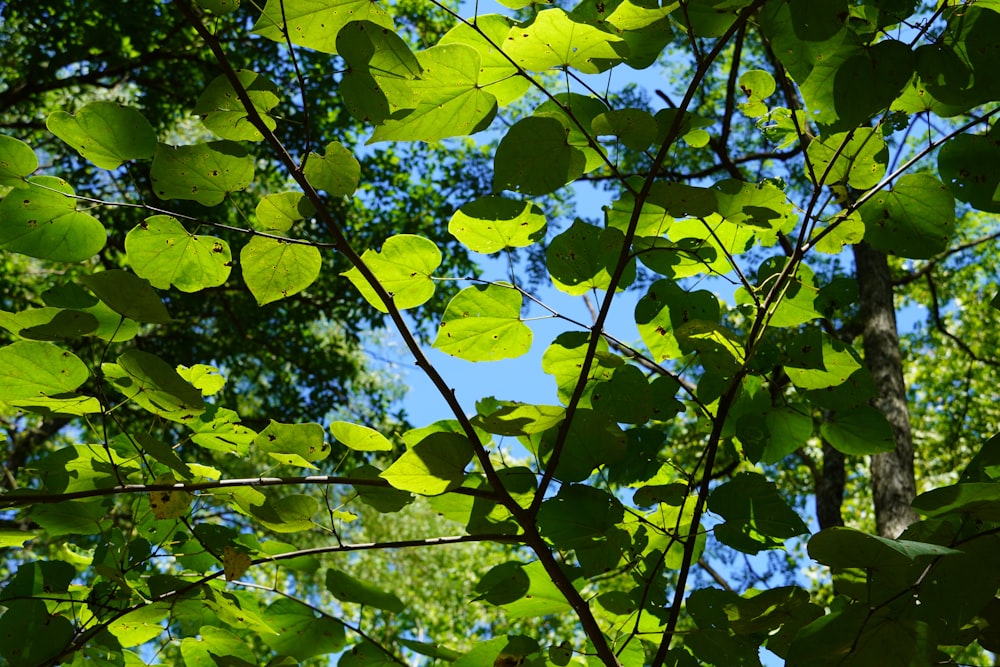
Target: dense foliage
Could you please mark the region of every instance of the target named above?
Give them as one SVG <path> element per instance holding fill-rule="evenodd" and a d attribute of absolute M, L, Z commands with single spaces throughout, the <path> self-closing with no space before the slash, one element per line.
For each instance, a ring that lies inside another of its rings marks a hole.
<path fill-rule="evenodd" d="M 891 0 L 584 0 L 578 5 L 507 0 L 500 15 L 438 3 L 319 0 L 94 2 L 8 2 L 2 28 L 5 87 L 0 88 L 0 217 L 1 285 L 0 409 L 8 439 L 3 496 L 0 656 L 10 665 L 387 665 L 426 661 L 476 665 L 761 665 L 762 648 L 790 665 L 979 664 L 1000 648 L 1000 441 L 995 429 L 995 220 L 1000 204 L 999 2 Z M 555 382 L 560 404 L 535 405 L 486 385 L 474 405 L 463 405 L 425 352 L 428 346 L 473 364 L 516 358 L 544 346 L 538 381 Z M 364 357 L 364 332 L 383 325 L 399 337 L 454 417 L 411 428 L 389 413 L 394 391 Z M 608 204 L 564 220 L 569 186 L 587 182 Z M 896 301 L 927 306 L 927 325 L 899 341 Z M 585 301 L 593 318 L 585 323 L 544 303 L 555 290 Z M 794 576 L 802 557 L 779 557 L 793 537 L 805 540 L 819 581 Z M 506 280 L 475 277 L 474 254 L 507 260 Z M 566 325 L 554 340 L 535 341 L 531 314 L 543 312 Z M 659 63 L 667 74 L 651 92 L 622 83 Z M 742 577 L 735 564 L 771 556 L 769 576 Z M 811 536 L 807 501 L 815 501 L 817 529 Z"/>

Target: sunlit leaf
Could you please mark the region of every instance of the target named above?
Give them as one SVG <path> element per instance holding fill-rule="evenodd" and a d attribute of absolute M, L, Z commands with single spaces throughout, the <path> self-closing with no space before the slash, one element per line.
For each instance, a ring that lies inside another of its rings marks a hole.
<path fill-rule="evenodd" d="M 86 364 L 72 353 L 47 342 L 19 341 L 0 348 L 0 401 L 29 400 L 44 397 L 55 397 L 75 390 L 91 376 Z"/>
<path fill-rule="evenodd" d="M 27 180 L 27 186 L 15 190 L 0 201 L 0 246 L 9 251 L 43 259 L 66 262 L 75 262 L 90 258 L 104 248 L 107 238 L 103 225 L 95 218 L 78 210 L 72 187 L 61 179 L 49 176 L 38 176 Z"/>
<path fill-rule="evenodd" d="M 240 252 L 240 262 L 244 280 L 260 306 L 297 294 L 307 288 L 318 278 L 322 262 L 320 252 L 316 247 L 285 240 L 258 236 L 254 236 Z"/>
<path fill-rule="evenodd" d="M 147 279 L 155 288 L 166 289 L 173 285 L 182 291 L 191 292 L 220 285 L 228 278 L 232 264 L 232 257 L 228 243 L 219 238 L 191 235 L 173 216 L 157 215 L 148 218 L 130 231 L 125 240 L 125 246 L 131 266 L 139 277 Z"/>
<path fill-rule="evenodd" d="M 421 495 L 437 495 L 461 486 L 465 476 L 465 467 L 470 462 L 473 453 L 471 443 L 464 436 L 448 433 L 434 433 L 410 448 L 380 475 L 396 489 L 407 491 Z"/>
<path fill-rule="evenodd" d="M 654 283 L 638 303 L 635 310 L 636 322 L 643 340 L 657 360 L 676 358 L 692 350 L 691 346 L 682 342 L 677 335 L 677 329 L 685 324 L 694 320 L 702 320 L 708 322 L 718 322 L 720 315 L 720 309 L 718 301 L 714 295 L 704 290 L 687 293 L 673 281 L 662 280 Z"/>
<path fill-rule="evenodd" d="M 528 246 L 540 240 L 544 235 L 546 227 L 546 219 L 540 208 L 528 202 L 518 201 L 495 195 L 489 195 L 469 202 L 456 211 L 450 220 L 448 230 L 454 236 L 464 245 L 475 252 L 490 254 L 506 248 Z"/>
<path fill-rule="evenodd" d="M 103 169 L 115 169 L 126 161 L 152 157 L 157 148 L 156 135 L 150 124 L 138 110 L 109 101 L 94 101 L 83 107 L 74 115 L 61 111 L 54 112 L 48 118 L 46 124 L 50 131 L 75 149 L 81 156 Z"/>
<path fill-rule="evenodd" d="M 583 23 L 578 23 L 562 10 L 554 8 L 540 11 L 528 27 L 512 27 L 502 48 L 522 68 L 533 71 L 542 71 L 557 67 L 570 67 L 587 74 L 599 73 L 620 62 L 628 50 L 622 38 Z"/>
<path fill-rule="evenodd" d="M 264 196 L 256 206 L 257 224 L 259 228 L 281 232 L 287 232 L 295 222 L 308 218 L 315 214 L 315 209 L 311 202 L 302 193 L 293 191 L 273 194 Z"/>
<path fill-rule="evenodd" d="M 532 331 L 521 319 L 522 296 L 518 291 L 505 284 L 491 284 L 466 288 L 457 294 L 449 303 L 442 318 L 441 326 L 433 343 L 434 347 L 454 356 L 471 361 L 491 361 L 521 356 L 531 348 Z"/>
<path fill-rule="evenodd" d="M 838 133 L 810 143 L 807 150 L 811 168 L 807 168 L 807 176 L 816 183 L 829 185 L 843 183 L 860 190 L 866 190 L 876 185 L 884 175 L 888 160 L 888 155 L 885 142 L 876 130 L 868 128 L 861 128 L 851 133 Z"/>
<path fill-rule="evenodd" d="M 271 420 L 268 426 L 258 434 L 254 441 L 254 446 L 271 457 L 285 464 L 314 468 L 313 463 L 325 459 L 330 453 L 330 445 L 324 441 L 324 430 L 319 424 L 311 423 L 284 424 Z"/>
<path fill-rule="evenodd" d="M 479 53 L 471 47 L 460 43 L 453 43 L 433 47 L 416 55 L 423 73 L 421 77 L 407 84 L 413 94 L 415 103 L 414 109 L 394 114 L 377 128 L 368 143 L 391 140 L 428 142 L 454 136 L 472 134 L 488 127 L 497 111 L 497 99 L 481 84 L 481 61 Z"/>
<path fill-rule="evenodd" d="M 391 451 L 393 447 L 390 441 L 383 435 L 377 431 L 368 427 L 341 421 L 335 421 L 330 426 L 331 433 L 338 441 L 354 451 Z"/>
<path fill-rule="evenodd" d="M 258 128 L 253 125 L 249 118 L 247 109 L 239 98 L 234 87 L 227 76 L 221 75 L 212 81 L 195 103 L 194 112 L 202 116 L 205 127 L 222 139 L 237 141 L 262 141 L 264 137 Z M 267 113 L 280 102 L 278 87 L 267 78 L 255 72 L 247 70 L 236 70 L 235 75 L 257 113 L 269 130 L 274 130 L 278 123 Z"/>
<path fill-rule="evenodd" d="M 370 248 L 364 252 L 361 258 L 393 299 L 393 304 L 400 309 L 412 308 L 423 304 L 434 295 L 435 285 L 431 277 L 442 261 L 442 256 L 435 243 L 423 237 L 409 234 L 399 234 L 386 239 L 380 252 Z M 383 312 L 389 312 L 382 300 L 357 268 L 353 267 L 342 274 L 350 280 L 372 306 Z"/>
<path fill-rule="evenodd" d="M 351 196 L 357 188 L 360 177 L 360 164 L 350 151 L 338 142 L 332 142 L 327 147 L 323 156 L 312 153 L 308 156 L 304 172 L 311 185 L 318 190 L 322 190 L 331 196 Z"/>
<path fill-rule="evenodd" d="M 119 356 L 115 364 L 105 363 L 102 369 L 105 375 L 121 393 L 153 413 L 174 421 L 187 422 L 204 412 L 205 406 L 200 392 L 184 380 L 172 367 L 157 356 L 136 349 L 132 349 Z"/>
<path fill-rule="evenodd" d="M 522 96 L 531 87 L 528 79 L 518 75 L 518 70 L 496 46 L 503 44 L 511 29 L 513 22 L 510 18 L 496 14 L 478 15 L 474 27 L 460 22 L 445 34 L 439 42 L 440 44 L 457 43 L 468 45 L 479 53 L 481 61 L 480 85 L 495 97 L 499 106 L 506 106 Z"/>
<path fill-rule="evenodd" d="M 252 182 L 254 174 L 254 160 L 239 144 L 229 141 L 215 142 L 176 147 L 160 145 L 155 154 L 150 174 L 155 194 L 161 199 L 193 200 L 207 207 L 221 204 L 230 193 L 243 190 Z"/>
<path fill-rule="evenodd" d="M 295 44 L 326 53 L 336 53 L 336 38 L 339 31 L 351 21 L 367 20 L 390 30 L 394 27 L 392 19 L 384 9 L 370 0 L 336 0 L 332 2 L 325 0 L 268 0 L 254 26 L 254 33 L 283 44 L 286 38 Z"/>
<path fill-rule="evenodd" d="M 16 188 L 26 188 L 25 177 L 34 172 L 38 167 L 38 162 L 34 152 L 29 145 L 15 138 L 0 133 L 0 186 L 8 186 Z"/>

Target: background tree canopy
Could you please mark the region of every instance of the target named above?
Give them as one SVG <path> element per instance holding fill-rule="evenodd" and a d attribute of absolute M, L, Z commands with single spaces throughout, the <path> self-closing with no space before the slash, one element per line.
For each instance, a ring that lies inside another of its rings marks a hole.
<path fill-rule="evenodd" d="M 8 665 L 390 665 L 394 664 L 678 666 L 991 664 L 1000 642 L 1000 444 L 996 396 L 1000 150 L 999 2 L 896 0 L 584 0 L 578 4 L 507 0 L 496 7 L 402 0 L 100 1 L 5 2 L 0 17 L 0 420 L 5 450 L 0 512 L 0 656 Z M 474 405 L 463 405 L 425 351 L 433 348 L 474 365 L 543 351 L 536 381 L 556 387 L 558 403 L 528 403 L 511 386 L 484 386 Z M 400 341 L 452 414 L 431 424 L 398 409 L 404 387 L 376 350 L 388 335 Z M 586 322 L 551 305 L 558 292 L 584 301 L 592 317 Z M 539 313 L 564 327 L 552 341 L 535 335 Z"/>

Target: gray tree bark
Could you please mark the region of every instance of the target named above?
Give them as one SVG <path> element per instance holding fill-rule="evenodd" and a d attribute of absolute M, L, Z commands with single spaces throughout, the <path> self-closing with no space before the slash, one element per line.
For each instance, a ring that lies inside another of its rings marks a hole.
<path fill-rule="evenodd" d="M 853 245 L 860 296 L 865 362 L 874 379 L 878 395 L 874 404 L 884 414 L 892 428 L 895 444 L 894 451 L 873 455 L 871 463 L 871 481 L 877 529 L 879 536 L 895 538 L 918 518 L 909 505 L 916 493 L 913 445 L 890 274 L 886 256 L 864 243 Z"/>

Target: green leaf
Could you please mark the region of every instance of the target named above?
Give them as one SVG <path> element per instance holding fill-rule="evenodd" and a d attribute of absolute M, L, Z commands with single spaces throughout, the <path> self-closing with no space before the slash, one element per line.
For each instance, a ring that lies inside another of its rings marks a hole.
<path fill-rule="evenodd" d="M 679 387 L 678 383 L 673 378 L 666 376 L 653 376 L 651 382 L 637 366 L 628 364 L 617 368 L 609 381 L 596 385 L 591 395 L 592 407 L 607 414 L 619 423 L 644 424 L 651 419 L 665 421 L 683 410 L 683 404 L 674 398 Z"/>
<path fill-rule="evenodd" d="M 763 100 L 773 94 L 776 88 L 776 84 L 772 75 L 768 71 L 757 69 L 752 69 L 741 74 L 738 81 L 738 85 L 746 100 L 738 104 L 740 111 L 749 118 L 757 118 L 766 114 L 768 110 Z"/>
<path fill-rule="evenodd" d="M 353 646 L 343 653 L 337 663 L 337 667 L 390 667 L 398 664 L 393 655 L 389 654 L 380 646 L 369 641 L 365 640 Z"/>
<path fill-rule="evenodd" d="M 102 371 L 120 392 L 149 411 L 171 420 L 186 423 L 205 411 L 205 406 L 200 392 L 189 384 L 169 365 L 157 356 L 138 350 L 132 349 L 119 356 L 116 364 L 103 364 Z"/>
<path fill-rule="evenodd" d="M 192 431 L 191 441 L 206 449 L 245 456 L 249 451 L 249 446 L 257 436 L 255 432 L 239 423 L 239 416 L 231 410 L 213 404 L 198 419 L 187 424 Z"/>
<path fill-rule="evenodd" d="M 869 128 L 860 128 L 850 133 L 840 133 L 810 142 L 806 152 L 812 169 L 807 168 L 807 177 L 815 183 L 827 185 L 842 184 L 861 190 L 867 190 L 877 185 L 884 175 L 888 160 L 888 154 L 885 143 L 877 130 Z"/>
<path fill-rule="evenodd" d="M 528 580 L 528 586 L 524 596 L 502 606 L 508 618 L 514 619 L 533 618 L 570 611 L 569 604 L 553 582 L 540 562 L 534 561 L 520 568 Z"/>
<path fill-rule="evenodd" d="M 0 326 L 22 338 L 51 341 L 73 338 L 94 332 L 99 326 L 97 319 L 92 314 L 77 310 L 65 310 L 57 308 L 34 308 L 11 314 L 0 310 Z"/>
<path fill-rule="evenodd" d="M 513 26 L 503 46 L 504 52 L 521 67 L 530 71 L 543 71 L 557 67 L 571 67 L 586 74 L 597 74 L 621 62 L 628 49 L 622 38 L 589 25 L 575 21 L 561 9 L 553 8 L 539 12 L 532 23 L 526 27 Z"/>
<path fill-rule="evenodd" d="M 263 141 L 263 135 L 249 120 L 247 109 L 238 97 L 235 89 L 226 75 L 221 75 L 212 81 L 195 103 L 194 112 L 202 116 L 205 127 L 222 139 L 234 141 Z M 258 73 L 247 70 L 236 70 L 235 75 L 248 97 L 252 105 L 268 129 L 273 131 L 276 127 L 276 121 L 267 113 L 280 102 L 278 87 L 273 82 Z"/>
<path fill-rule="evenodd" d="M 346 643 L 346 636 L 344 627 L 339 621 L 326 615 L 319 615 L 310 607 L 296 600 L 286 599 L 279 599 L 264 610 L 261 618 L 277 634 L 262 634 L 261 639 L 271 648 L 280 653 L 291 656 L 298 660 L 303 661 L 314 656 L 335 653 L 341 650 Z"/>
<path fill-rule="evenodd" d="M 676 332 L 680 327 L 690 322 L 698 320 L 713 323 L 718 322 L 720 315 L 720 307 L 717 299 L 712 293 L 704 290 L 686 292 L 676 282 L 669 280 L 659 280 L 652 285 L 645 296 L 640 299 L 635 309 L 636 322 L 641 336 L 656 360 L 679 358 L 694 349 L 689 343 L 683 343 Z"/>
<path fill-rule="evenodd" d="M 399 309 L 408 309 L 424 304 L 433 296 L 436 287 L 431 277 L 442 261 L 441 253 L 433 242 L 423 237 L 409 234 L 399 234 L 386 239 L 380 252 L 373 249 L 365 250 L 361 258 L 385 289 L 393 298 L 393 304 Z M 342 274 L 350 280 L 370 304 L 382 312 L 389 312 L 385 305 L 369 284 L 367 280 L 355 266 Z"/>
<path fill-rule="evenodd" d="M 574 391 L 580 377 L 583 360 L 586 355 L 589 343 L 589 335 L 585 332 L 565 332 L 556 338 L 543 355 L 542 368 L 544 372 L 555 376 L 559 399 L 566 405 Z M 591 403 L 590 398 L 599 382 L 610 380 L 615 370 L 624 364 L 624 359 L 609 352 L 608 342 L 600 337 L 597 344 L 595 357 L 591 367 L 587 385 L 580 403 L 581 407 L 590 407 Z"/>
<path fill-rule="evenodd" d="M 853 127 L 863 124 L 877 113 L 889 107 L 912 77 L 914 66 L 914 54 L 906 44 L 892 39 L 886 39 L 864 47 L 860 52 L 845 59 L 838 67 L 832 84 L 832 100 L 838 119 L 837 127 Z M 825 86 L 829 92 L 829 81 Z M 826 91 L 824 98 L 830 93 Z"/>
<path fill-rule="evenodd" d="M 891 427 L 882 412 L 875 408 L 866 406 L 860 406 L 848 412 L 837 412 L 821 425 L 820 433 L 836 449 L 846 454 L 855 455 L 865 455 L 891 451 L 896 447 Z"/>
<path fill-rule="evenodd" d="M 381 513 L 390 513 L 397 512 L 415 500 L 411 494 L 397 489 L 357 483 L 354 487 L 361 501 Z M 351 476 L 374 480 L 379 480 L 381 471 L 373 466 L 367 464 L 350 472 Z"/>
<path fill-rule="evenodd" d="M 101 521 L 106 513 L 103 501 L 99 500 L 92 501 L 69 501 L 46 505 L 40 505 L 33 508 L 30 514 L 31 519 L 44 529 L 48 538 L 56 538 L 68 535 L 95 535 L 101 532 Z"/>
<path fill-rule="evenodd" d="M 478 414 L 471 420 L 475 426 L 493 434 L 508 436 L 528 435 L 544 432 L 556 426 L 564 419 L 565 411 L 561 406 L 533 405 L 502 401 L 491 411 L 487 414 Z M 483 409 L 477 404 L 478 409 Z"/>
<path fill-rule="evenodd" d="M 802 389 L 824 389 L 842 384 L 856 371 L 862 367 L 850 347 L 815 328 L 811 328 L 798 335 L 788 347 L 789 358 L 786 370 L 793 384 Z"/>
<path fill-rule="evenodd" d="M 574 93 L 560 93 L 543 102 L 534 110 L 533 117 L 551 117 L 561 122 L 567 132 L 566 143 L 584 154 L 584 173 L 588 173 L 605 165 L 608 159 L 604 151 L 597 148 L 591 127 L 594 120 L 602 114 L 608 111 L 608 106 L 596 97 Z"/>
<path fill-rule="evenodd" d="M 986 521 L 1000 521 L 1000 484 L 993 482 L 986 483 L 968 482 L 938 488 L 921 494 L 912 502 L 912 507 L 919 513 L 928 517 L 939 517 L 954 513 L 967 514 Z"/>
<path fill-rule="evenodd" d="M 326 146 L 325 154 L 321 156 L 311 152 L 306 162 L 304 172 L 311 185 L 318 190 L 326 191 L 328 195 L 335 197 L 352 195 L 357 188 L 360 178 L 360 164 L 350 151 L 338 142 L 332 142 Z"/>
<path fill-rule="evenodd" d="M 471 443 L 464 436 L 452 433 L 439 432 L 431 434 L 409 449 L 379 475 L 397 489 L 407 491 L 421 495 L 438 495 L 461 486 L 465 476 L 465 468 L 472 458 L 473 453 Z"/>
<path fill-rule="evenodd" d="M 49 306 L 60 308 L 68 308 L 80 310 L 94 317 L 98 322 L 98 328 L 92 333 L 95 337 L 110 341 L 121 342 L 134 338 L 138 332 L 138 324 L 133 320 L 125 318 L 106 304 L 96 298 L 93 294 L 74 283 L 66 283 L 52 288 L 42 293 L 42 300 Z"/>
<path fill-rule="evenodd" d="M 556 288 L 572 295 L 582 295 L 594 289 L 607 290 L 610 286 L 611 278 L 620 255 L 624 239 L 621 232 L 613 228 L 601 228 L 578 219 L 568 229 L 551 240 L 546 251 L 546 265 Z M 635 261 L 628 264 L 618 283 L 616 290 L 621 290 L 633 281 L 635 276 Z"/>
<path fill-rule="evenodd" d="M 377 587 L 334 568 L 329 568 L 326 572 L 326 588 L 334 597 L 343 602 L 349 602 L 397 613 L 403 612 L 406 608 L 404 604 L 396 595 L 383 591 Z"/>
<path fill-rule="evenodd" d="M 218 368 L 204 364 L 196 364 L 190 368 L 183 366 L 178 366 L 176 370 L 184 379 L 201 391 L 203 395 L 208 396 L 216 394 L 225 386 L 226 380 L 220 373 Z"/>
<path fill-rule="evenodd" d="M 0 531 L 0 548 L 19 547 L 23 547 L 26 542 L 36 538 L 40 533 L 37 531 L 32 531 L 12 530 L 6 529 Z"/>
<path fill-rule="evenodd" d="M 819 291 L 813 272 L 805 264 L 799 264 L 794 274 L 788 278 L 781 293 L 781 299 L 771 311 L 767 322 L 769 326 L 780 327 L 794 327 L 821 317 L 815 306 Z M 758 294 L 761 298 L 766 297 L 775 284 L 776 279 L 785 268 L 788 259 L 775 257 L 765 260 L 757 271 Z M 742 300 L 737 296 L 738 303 Z"/>
<path fill-rule="evenodd" d="M 865 224 L 864 240 L 878 250 L 888 254 L 915 259 L 927 259 L 945 250 L 953 233 L 955 224 L 955 201 L 951 194 L 938 179 L 928 174 L 905 174 L 897 180 L 892 190 L 880 192 L 861 206 L 860 212 Z"/>
<path fill-rule="evenodd" d="M 575 180 L 583 174 L 586 166 L 585 154 L 568 143 L 568 131 L 560 120 L 550 117 L 529 117 L 521 120 L 508 130 L 501 141 L 494 158 L 495 170 L 493 182 L 494 191 L 506 190 L 519 191 L 528 195 L 541 195 L 550 193 Z"/>
<path fill-rule="evenodd" d="M 370 0 L 268 0 L 253 29 L 253 33 L 283 44 L 287 37 L 292 43 L 326 53 L 337 53 L 336 36 L 351 21 L 369 21 L 390 30 L 394 29 L 392 19 L 384 9 Z"/>
<path fill-rule="evenodd" d="M 627 449 L 628 438 L 619 426 L 606 415 L 587 408 L 579 408 L 575 415 L 564 444 L 554 475 L 556 479 L 565 482 L 582 482 L 591 476 L 596 469 L 615 463 L 624 457 Z M 557 430 L 551 429 L 542 434 L 541 441 L 535 453 L 546 465 L 554 449 Z"/>
<path fill-rule="evenodd" d="M 546 219 L 540 207 L 526 201 L 518 201 L 495 195 L 488 195 L 469 202 L 456 211 L 449 222 L 448 231 L 465 246 L 475 252 L 490 254 L 506 248 L 529 246 L 543 239 L 546 228 Z"/>
<path fill-rule="evenodd" d="M 17 188 L 27 188 L 25 178 L 38 168 L 38 162 L 34 152 L 28 144 L 9 136 L 0 134 L 0 186 L 7 186 Z"/>
<path fill-rule="evenodd" d="M 313 246 L 284 240 L 258 236 L 254 236 L 242 249 L 240 255 L 240 263 L 245 283 L 259 305 L 264 305 L 296 294 L 307 288 L 318 278 L 322 263 L 321 255 L 319 249 Z"/>
<path fill-rule="evenodd" d="M 73 115 L 59 110 L 49 115 L 45 125 L 51 132 L 75 149 L 80 155 L 102 169 L 114 170 L 126 161 L 152 157 L 157 149 L 156 133 L 139 110 L 108 101 L 95 101 L 86 105 Z"/>
<path fill-rule="evenodd" d="M 303 467 L 316 468 L 312 463 L 327 458 L 332 448 L 324 440 L 324 430 L 319 424 L 311 423 L 284 424 L 271 420 L 269 425 L 254 438 L 254 446 L 271 457 L 285 464 Z"/>
<path fill-rule="evenodd" d="M 259 490 L 245 487 L 232 489 L 231 494 L 236 506 L 245 514 L 256 519 L 268 529 L 281 533 L 292 533 L 308 531 L 316 527 L 311 519 L 319 509 L 318 501 L 312 496 L 300 494 L 282 496 L 272 500 Z"/>
<path fill-rule="evenodd" d="M 143 606 L 116 619 L 108 625 L 108 630 L 119 642 L 122 647 L 128 648 L 140 645 L 152 640 L 164 633 L 165 629 L 163 621 L 169 614 L 170 608 L 167 603 L 154 603 Z"/>
<path fill-rule="evenodd" d="M 337 36 L 337 48 L 349 66 L 340 83 L 339 91 L 348 110 L 355 118 L 364 122 L 381 124 L 397 111 L 412 109 L 415 105 L 414 94 L 408 83 L 421 75 L 421 66 L 405 42 L 395 33 L 368 21 L 352 21 Z"/>
<path fill-rule="evenodd" d="M 942 545 L 896 539 L 890 539 L 868 534 L 848 527 L 835 527 L 823 530 L 813 536 L 809 541 L 808 550 L 811 557 L 828 566 L 839 568 L 853 567 L 879 569 L 895 569 L 904 566 L 907 562 L 922 558 L 933 558 L 962 552 Z"/>
<path fill-rule="evenodd" d="M 513 25 L 513 21 L 507 17 L 496 14 L 477 15 L 474 27 L 464 23 L 459 23 L 452 28 L 439 40 L 439 44 L 459 43 L 472 47 L 480 55 L 481 63 L 480 85 L 495 97 L 499 106 L 506 106 L 521 97 L 531 87 L 528 79 L 520 75 L 518 70 L 496 46 L 504 43 Z"/>
<path fill-rule="evenodd" d="M 377 431 L 368 427 L 341 421 L 335 421 L 330 426 L 331 433 L 338 441 L 354 451 L 391 451 L 393 447 L 391 442 L 383 435 Z"/>
<path fill-rule="evenodd" d="M 532 330 L 521 319 L 522 296 L 516 289 L 505 284 L 475 285 L 462 290 L 450 301 L 446 309 L 433 347 L 453 356 L 472 361 L 493 361 L 521 356 L 529 351 L 532 341 Z"/>
<path fill-rule="evenodd" d="M 229 276 L 232 264 L 232 257 L 228 243 L 221 239 L 190 234 L 174 217 L 166 215 L 157 215 L 148 218 L 130 231 L 125 240 L 125 246 L 131 266 L 138 276 L 147 280 L 156 288 L 167 289 L 172 284 L 183 292 L 193 292 L 223 284 Z"/>
<path fill-rule="evenodd" d="M 70 643 L 75 634 L 74 624 L 68 619 L 60 614 L 49 614 L 45 602 L 38 600 L 23 600 L 7 603 L 5 612 L 0 618 L 0 653 L 10 665 L 37 665 L 50 664 L 51 660 L 59 656 Z"/>
<path fill-rule="evenodd" d="M 178 147 L 159 145 L 155 155 L 150 173 L 154 193 L 161 199 L 192 200 L 206 206 L 214 206 L 223 202 L 230 193 L 246 189 L 253 180 L 254 172 L 254 159 L 238 144 L 228 140 Z"/>
<path fill-rule="evenodd" d="M 233 12 L 239 8 L 241 0 L 196 0 L 197 5 L 207 12 L 218 15 L 221 15 Z"/>
<path fill-rule="evenodd" d="M 414 95 L 415 105 L 412 110 L 395 113 L 375 130 L 368 144 L 389 140 L 430 142 L 449 137 L 468 135 L 484 130 L 489 126 L 497 111 L 497 99 L 484 89 L 481 80 L 481 59 L 476 50 L 464 44 L 454 43 L 433 47 L 416 54 L 423 72 L 421 77 L 406 84 Z"/>
<path fill-rule="evenodd" d="M 715 189 L 692 186 L 680 183 L 666 183 L 657 181 L 650 190 L 648 201 L 662 208 L 671 216 L 678 218 L 686 217 L 705 218 L 718 210 L 718 195 Z"/>
<path fill-rule="evenodd" d="M 27 187 L 16 189 L 0 200 L 0 246 L 9 251 L 52 261 L 75 262 L 90 258 L 104 248 L 107 238 L 104 228 L 96 218 L 77 210 L 73 190 L 64 180 L 49 176 L 40 176 L 27 180 Z"/>
<path fill-rule="evenodd" d="M 245 660 L 250 664 L 255 664 L 256 656 L 244 640 L 228 630 L 210 625 L 202 625 L 198 631 L 198 637 L 185 637 L 180 644 L 180 651 L 186 667 L 220 667 L 220 659 L 228 658 Z"/>
<path fill-rule="evenodd" d="M 257 217 L 257 227 L 266 230 L 273 230 L 279 232 L 287 232 L 295 222 L 311 217 L 315 214 L 315 207 L 301 192 L 289 191 L 264 196 L 257 205 L 255 210 Z"/>
<path fill-rule="evenodd" d="M 620 502 L 603 490 L 583 485 L 572 484 L 562 486 L 555 496 L 544 501 L 539 510 L 537 519 L 540 534 L 558 549 L 577 549 L 606 540 L 624 518 L 624 509 Z"/>
<path fill-rule="evenodd" d="M 183 478 L 190 479 L 194 477 L 194 473 L 185 462 L 182 461 L 173 448 L 150 435 L 145 433 L 135 433 L 133 436 L 141 446 L 144 452 L 158 462 L 166 466 L 180 474 Z"/>
<path fill-rule="evenodd" d="M 814 428 L 813 420 L 811 416 L 790 408 L 778 407 L 768 411 L 765 416 L 765 424 L 768 436 L 759 460 L 766 464 L 775 464 L 805 444 L 813 434 Z"/>
<path fill-rule="evenodd" d="M 743 552 L 754 554 L 761 550 L 781 546 L 784 540 L 808 532 L 808 528 L 795 511 L 791 509 L 781 497 L 775 484 L 758 473 L 743 472 L 714 490 L 709 498 L 708 508 L 724 518 L 726 522 L 715 527 L 715 536 L 724 543 Z"/>
<path fill-rule="evenodd" d="M 955 197 L 981 211 L 1000 212 L 1000 137 L 1000 124 L 995 124 L 987 135 L 963 134 L 953 138 L 943 145 L 938 155 L 938 165 L 942 179 Z"/>
<path fill-rule="evenodd" d="M 81 282 L 89 288 L 103 303 L 124 317 L 140 322 L 155 324 L 168 324 L 171 319 L 162 301 L 148 281 L 123 270 L 116 269 L 94 274 L 81 278 Z"/>
<path fill-rule="evenodd" d="M 595 135 L 601 136 L 610 135 L 618 137 L 625 146 L 633 150 L 641 151 L 646 149 L 655 141 L 658 129 L 655 119 L 647 112 L 641 109 L 627 108 L 607 111 L 596 116 L 592 122 L 591 127 Z"/>
<path fill-rule="evenodd" d="M 30 341 L 19 341 L 0 348 L 0 401 L 10 402 L 47 397 L 55 397 L 75 390 L 91 376 L 88 368 L 77 356 L 50 343 Z"/>

